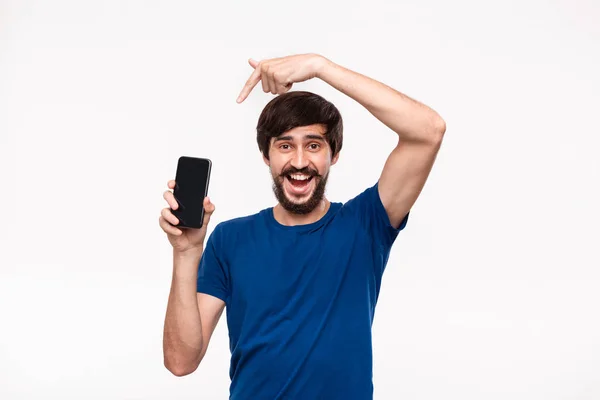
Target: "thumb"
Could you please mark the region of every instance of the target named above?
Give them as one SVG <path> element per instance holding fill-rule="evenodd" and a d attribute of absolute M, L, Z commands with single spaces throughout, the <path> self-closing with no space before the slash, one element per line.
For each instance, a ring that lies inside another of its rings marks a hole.
<path fill-rule="evenodd" d="M 258 61 L 257 61 L 252 58 L 251 57 L 248 61 L 251 67 L 256 68 L 258 65 Z"/>
<path fill-rule="evenodd" d="M 205 212 L 210 215 L 211 214 L 214 212 L 216 207 L 215 206 L 211 201 L 209 197 L 207 195 L 204 200 L 204 204 Z"/>

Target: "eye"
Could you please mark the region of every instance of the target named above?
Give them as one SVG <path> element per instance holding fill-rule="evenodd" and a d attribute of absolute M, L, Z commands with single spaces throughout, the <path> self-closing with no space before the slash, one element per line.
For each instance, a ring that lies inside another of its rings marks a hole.
<path fill-rule="evenodd" d="M 321 146 L 317 143 L 313 143 L 309 145 L 310 149 L 315 150 L 319 149 L 320 147 Z"/>
<path fill-rule="evenodd" d="M 289 149 L 289 144 L 283 144 L 279 146 L 279 148 L 285 150 Z"/>

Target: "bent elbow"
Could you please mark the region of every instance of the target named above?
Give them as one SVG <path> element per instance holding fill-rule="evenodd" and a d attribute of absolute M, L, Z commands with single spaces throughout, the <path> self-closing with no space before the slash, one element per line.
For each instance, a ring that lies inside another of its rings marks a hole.
<path fill-rule="evenodd" d="M 195 371 L 191 369 L 185 369 L 175 368 L 171 368 L 173 369 L 169 369 L 169 370 L 174 376 L 179 377 L 187 376 L 188 375 Z"/>
<path fill-rule="evenodd" d="M 165 366 L 169 372 L 171 372 L 174 376 L 181 377 L 188 375 L 192 373 L 197 369 L 195 368 L 191 368 L 183 366 L 167 366 L 165 363 Z"/>
<path fill-rule="evenodd" d="M 440 137 L 440 142 L 442 138 L 446 131 L 446 123 L 440 116 L 436 124 L 436 128 L 435 128 L 438 133 Z"/>
<path fill-rule="evenodd" d="M 164 363 L 165 368 L 175 376 L 181 377 L 192 374 L 194 372 L 195 372 L 199 365 L 199 362 L 194 364 L 172 361 L 165 358 Z"/>
<path fill-rule="evenodd" d="M 442 143 L 441 142 L 446 131 L 446 123 L 442 117 L 437 114 L 436 115 L 432 123 L 432 132 L 434 139 L 435 143 L 436 142 Z"/>
<path fill-rule="evenodd" d="M 425 145 L 430 148 L 437 150 L 441 147 L 444 137 L 446 130 L 446 122 L 437 114 L 433 114 L 430 118 L 425 126 L 421 130 L 421 132 L 418 138 L 413 140 L 418 143 Z"/>

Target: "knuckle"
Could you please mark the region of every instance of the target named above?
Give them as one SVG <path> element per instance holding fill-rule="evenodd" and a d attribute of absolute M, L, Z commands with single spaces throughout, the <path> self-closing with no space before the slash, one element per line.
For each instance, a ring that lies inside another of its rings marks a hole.
<path fill-rule="evenodd" d="M 167 231 L 167 227 L 168 225 L 164 218 L 161 217 L 159 220 L 159 225 L 162 229 L 162 230 L 166 232 Z"/>

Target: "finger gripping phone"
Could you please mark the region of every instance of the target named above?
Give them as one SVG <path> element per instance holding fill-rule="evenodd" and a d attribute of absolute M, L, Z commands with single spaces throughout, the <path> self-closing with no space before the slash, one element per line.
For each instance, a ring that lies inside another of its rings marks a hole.
<path fill-rule="evenodd" d="M 201 228 L 203 224 L 205 210 L 203 204 L 204 200 L 208 193 L 209 182 L 212 164 L 211 160 L 205 158 L 201 158 L 186 156 L 181 156 L 178 160 L 173 194 L 178 204 L 177 210 L 170 210 L 179 220 L 177 227 L 190 228 Z"/>

